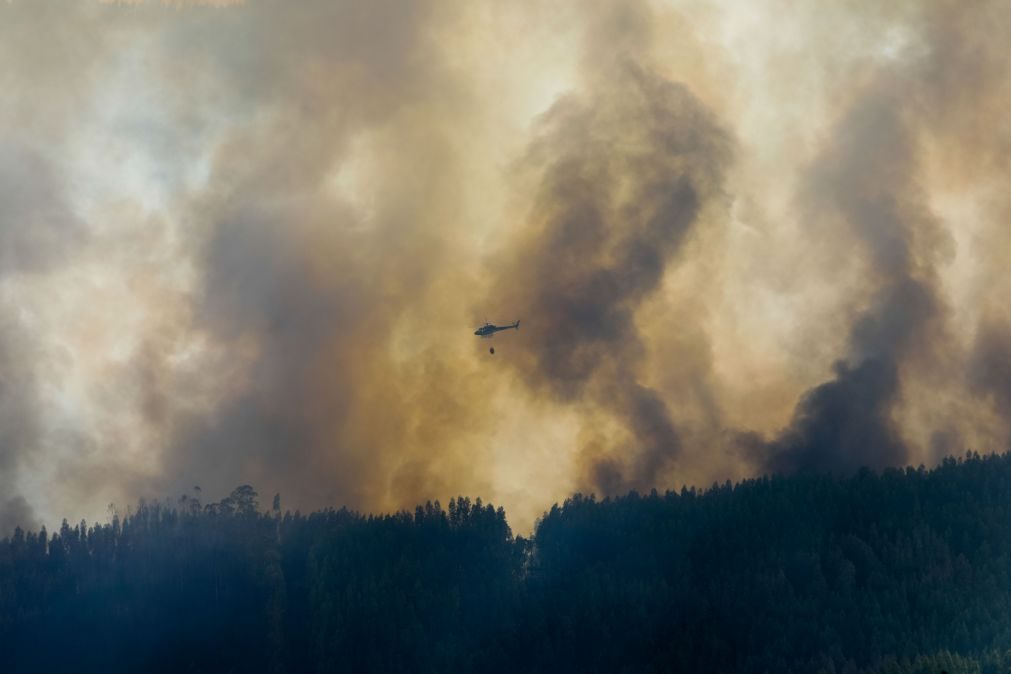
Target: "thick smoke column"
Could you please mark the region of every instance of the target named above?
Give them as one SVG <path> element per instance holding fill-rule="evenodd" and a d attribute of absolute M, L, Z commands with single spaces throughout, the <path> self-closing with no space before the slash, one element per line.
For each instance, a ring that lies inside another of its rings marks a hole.
<path fill-rule="evenodd" d="M 967 374 L 971 389 L 978 394 L 991 399 L 1000 417 L 1011 423 L 1011 328 L 1005 321 L 993 320 L 981 325 L 974 344 Z"/>
<path fill-rule="evenodd" d="M 197 479 L 220 493 L 241 474 L 243 480 L 281 490 L 291 504 L 345 503 L 360 507 L 404 507 L 445 492 L 435 458 L 456 475 L 461 469 L 447 454 L 470 420 L 484 413 L 480 405 L 456 406 L 456 396 L 466 397 L 472 383 L 433 353 L 414 358 L 431 374 L 442 368 L 449 375 L 432 382 L 398 362 L 394 338 L 415 307 L 424 306 L 430 284 L 451 278 L 454 230 L 461 222 L 440 216 L 453 205 L 458 179 L 455 153 L 443 140 L 467 106 L 452 103 L 453 80 L 433 47 L 440 16 L 436 3 L 317 3 L 239 13 L 239 30 L 274 41 L 267 49 L 254 48 L 261 72 L 251 96 L 261 118 L 220 146 L 208 191 L 193 198 L 192 209 L 201 226 L 192 239 L 201 278 L 194 302 L 194 327 L 235 355 L 224 374 L 236 380 L 212 409 L 176 420 L 171 426 L 161 490 L 179 490 Z M 381 177 L 364 187 L 377 195 L 368 213 L 334 187 L 334 177 L 350 160 L 352 139 L 368 138 L 368 160 Z M 443 319 L 435 308 L 428 320 L 450 328 L 461 321 L 457 313 Z M 246 64 L 223 61 L 233 77 L 253 77 Z M 327 76 L 304 78 L 304 69 Z M 426 451 L 441 443 L 438 458 Z M 216 44 L 200 43 L 215 56 Z M 423 333 L 411 342 L 424 345 Z"/>
<path fill-rule="evenodd" d="M 640 383 L 644 349 L 636 325 L 636 312 L 657 288 L 707 202 L 719 193 L 723 170 L 729 158 L 729 140 L 709 112 L 687 89 L 625 59 L 595 83 L 595 90 L 563 99 L 544 116 L 524 166 L 535 191 L 529 227 L 516 243 L 492 293 L 498 303 L 513 308 L 527 319 L 516 366 L 529 386 L 565 403 L 591 404 L 615 417 L 631 436 L 624 456 L 603 456 L 591 469 L 595 484 L 606 493 L 649 484 L 680 455 L 681 439 L 666 403 L 656 391 Z"/>
<path fill-rule="evenodd" d="M 904 464 L 910 455 L 892 413 L 901 393 L 901 368 L 918 353 L 924 353 L 937 331 L 932 323 L 939 318 L 940 306 L 934 286 L 933 251 L 917 251 L 916 242 L 935 243 L 938 224 L 924 203 L 918 184 L 916 143 L 893 93 L 883 84 L 863 94 L 843 116 L 805 185 L 806 214 L 813 226 L 838 239 L 841 258 L 851 251 L 866 263 L 870 287 L 869 306 L 857 313 L 850 334 L 850 356 L 834 364 L 835 378 L 806 393 L 797 406 L 792 424 L 771 447 L 770 467 L 776 471 L 849 471 L 861 466 L 881 467 Z M 846 244 L 848 236 L 858 245 L 855 249 Z"/>

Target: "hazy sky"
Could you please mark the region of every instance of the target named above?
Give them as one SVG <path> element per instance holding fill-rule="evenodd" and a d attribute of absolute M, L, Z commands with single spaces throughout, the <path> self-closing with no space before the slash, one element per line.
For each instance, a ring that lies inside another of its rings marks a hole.
<path fill-rule="evenodd" d="M 1011 428 L 1011 192 L 1011 3 L 744 0 L 447 2 L 290 0 L 205 3 L 16 0 L 0 4 L 0 529 L 102 517 L 141 498 L 174 498 L 198 485 L 212 499 L 245 482 L 294 509 L 336 504 L 381 511 L 466 493 L 505 506 L 515 527 L 526 531 L 543 508 L 575 491 L 610 493 L 732 480 L 772 471 L 851 471 L 857 467 L 932 463 L 953 452 L 1005 450 Z M 471 334 L 483 320 L 523 323 L 489 343 Z"/>

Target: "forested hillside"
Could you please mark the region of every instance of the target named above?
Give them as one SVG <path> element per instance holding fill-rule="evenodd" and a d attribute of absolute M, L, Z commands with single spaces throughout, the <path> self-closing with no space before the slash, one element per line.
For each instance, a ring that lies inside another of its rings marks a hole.
<path fill-rule="evenodd" d="M 204 504 L 188 496 L 173 507 L 149 503 L 107 525 L 65 524 L 56 532 L 21 532 L 0 542 L 0 671 L 7 672 L 394 672 L 500 671 L 509 672 L 1007 672 L 1011 667 L 1011 456 L 969 456 L 926 470 L 865 471 L 847 478 L 812 476 L 764 478 L 733 485 L 605 500 L 576 496 L 544 514 L 531 540 L 511 535 L 504 510 L 464 498 L 421 506 L 414 512 L 370 517 L 345 510 L 282 514 L 278 499 L 265 511 L 250 486 L 240 487 L 220 503 Z"/>

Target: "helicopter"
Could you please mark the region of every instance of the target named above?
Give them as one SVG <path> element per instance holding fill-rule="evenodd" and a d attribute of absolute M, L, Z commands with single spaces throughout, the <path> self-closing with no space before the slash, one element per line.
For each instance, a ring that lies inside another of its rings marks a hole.
<path fill-rule="evenodd" d="M 497 332 L 512 329 L 518 330 L 521 322 L 517 320 L 513 323 L 508 325 L 498 326 L 486 321 L 484 325 L 480 326 L 473 334 L 484 339 L 485 338 L 490 338 Z M 494 355 L 495 352 L 494 347 L 490 347 L 489 352 Z"/>

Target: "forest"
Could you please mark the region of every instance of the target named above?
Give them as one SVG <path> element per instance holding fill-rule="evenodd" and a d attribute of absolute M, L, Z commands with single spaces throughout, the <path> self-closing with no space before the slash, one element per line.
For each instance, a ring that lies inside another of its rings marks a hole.
<path fill-rule="evenodd" d="M 530 538 L 513 535 L 502 508 L 464 497 L 421 505 L 412 512 L 376 515 L 332 509 L 305 514 L 283 511 L 279 495 L 266 508 L 253 488 L 243 484 L 222 501 L 204 504 L 193 494 L 172 503 L 144 503 L 104 524 L 63 523 L 58 531 L 17 531 L 0 542 L 0 672 L 795 672 L 873 674 L 1011 672 L 1011 454 L 968 455 L 938 465 L 833 476 L 764 477 L 733 484 L 603 499 L 578 494 L 544 513 Z"/>

